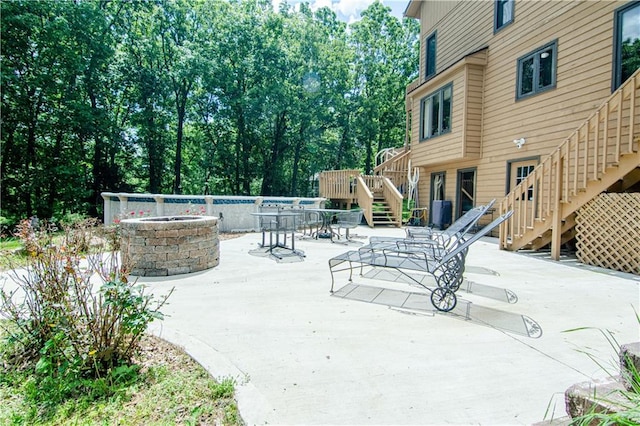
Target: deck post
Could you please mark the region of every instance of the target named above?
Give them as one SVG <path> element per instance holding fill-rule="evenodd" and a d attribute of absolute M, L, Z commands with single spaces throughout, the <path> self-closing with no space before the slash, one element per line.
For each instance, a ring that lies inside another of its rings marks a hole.
<path fill-rule="evenodd" d="M 563 185 L 562 186 L 563 166 L 563 160 L 562 153 L 559 152 L 556 168 L 555 190 L 554 203 L 553 220 L 551 228 L 552 232 L 551 243 L 551 258 L 554 260 L 559 260 L 560 252 L 562 229 L 562 217 L 561 213 Z"/>

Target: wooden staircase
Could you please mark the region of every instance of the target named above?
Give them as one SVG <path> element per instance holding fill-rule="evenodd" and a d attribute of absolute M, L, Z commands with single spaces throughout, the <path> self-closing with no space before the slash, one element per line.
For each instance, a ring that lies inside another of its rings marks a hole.
<path fill-rule="evenodd" d="M 576 130 L 550 155 L 546 158 L 515 188 L 500 202 L 500 212 L 515 211 L 509 221 L 500 226 L 500 248 L 514 251 L 524 248 L 539 249 L 551 243 L 551 257 L 558 260 L 561 245 L 574 237 L 576 211 L 603 191 L 623 191 L 640 182 L 640 70 L 638 70 L 618 89 Z"/>
<path fill-rule="evenodd" d="M 399 219 L 394 213 L 387 199 L 380 193 L 374 193 L 374 197 L 372 207 L 372 222 L 373 226 L 401 226 L 401 215 Z"/>
<path fill-rule="evenodd" d="M 379 226 L 402 226 L 402 208 L 403 196 L 388 177 L 375 175 L 361 175 L 357 170 L 336 170 L 332 171 L 325 171 L 320 174 L 319 185 L 319 196 L 345 204 L 349 209 L 352 204 L 356 204 L 365 211 L 363 216 L 370 227 Z"/>

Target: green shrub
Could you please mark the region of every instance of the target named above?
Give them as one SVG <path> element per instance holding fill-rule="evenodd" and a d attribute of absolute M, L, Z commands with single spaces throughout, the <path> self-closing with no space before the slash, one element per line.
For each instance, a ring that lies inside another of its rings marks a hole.
<path fill-rule="evenodd" d="M 617 397 L 615 401 L 608 397 L 599 397 L 600 402 L 608 405 L 621 407 L 621 410 L 611 412 L 598 410 L 596 404 L 590 410 L 581 416 L 572 419 L 572 425 L 588 426 L 595 425 L 615 425 L 628 426 L 640 424 L 640 372 L 636 369 L 632 360 L 627 357 L 623 361 L 626 365 L 628 370 L 625 378 L 630 385 L 631 389 L 620 390 L 615 392 Z M 590 330 L 595 330 L 602 334 L 612 348 L 617 356 L 620 352 L 621 346 L 616 339 L 614 333 L 608 330 L 604 330 L 590 327 L 584 327 L 564 331 L 571 332 Z M 620 359 L 616 356 L 612 364 L 616 370 L 611 370 L 593 354 L 589 350 L 581 349 L 578 351 L 583 353 L 596 363 L 599 367 L 611 377 L 616 377 L 620 371 L 616 371 L 620 366 Z M 636 320 L 640 325 L 640 317 L 636 311 Z"/>
<path fill-rule="evenodd" d="M 89 240 L 99 234 L 92 221 L 85 221 L 66 228 L 62 236 L 54 238 L 51 228 L 34 226 L 34 222 L 26 220 L 20 223 L 18 235 L 26 248 L 27 265 L 24 269 L 12 270 L 9 274 L 16 286 L 13 290 L 0 289 L 0 311 L 10 322 L 4 333 L 9 349 L 2 354 L 4 367 L 31 369 L 38 379 L 37 390 L 50 394 L 48 400 L 55 400 L 79 393 L 100 392 L 112 388 L 111 384 L 127 380 L 134 372 L 129 366 L 145 329 L 151 321 L 163 318 L 160 309 L 166 302 L 169 294 L 157 300 L 146 294 L 144 288 L 129 280 L 126 266 L 119 263 L 116 253 L 105 250 L 105 243 L 86 255 Z M 108 382 L 111 386 L 100 386 L 101 380 Z"/>
<path fill-rule="evenodd" d="M 6 236 L 15 224 L 15 220 L 2 216 L 0 216 L 0 236 Z"/>

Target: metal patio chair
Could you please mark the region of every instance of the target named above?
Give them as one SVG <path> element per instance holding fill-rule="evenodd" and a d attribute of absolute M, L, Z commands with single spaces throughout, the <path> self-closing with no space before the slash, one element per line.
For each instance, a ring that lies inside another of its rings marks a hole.
<path fill-rule="evenodd" d="M 336 225 L 338 230 L 338 235 L 340 235 L 340 229 L 345 229 L 345 237 L 346 241 L 355 241 L 350 238 L 350 230 L 355 228 L 361 224 L 364 212 L 361 208 L 357 210 L 351 210 L 340 212 L 336 214 L 337 221 Z"/>
<path fill-rule="evenodd" d="M 364 268 L 379 269 L 390 269 L 429 291 L 432 304 L 437 310 L 448 312 L 455 308 L 457 301 L 455 293 L 462 283 L 466 255 L 469 246 L 506 220 L 514 213 L 509 211 L 493 221 L 468 238 L 464 237 L 456 239 L 451 245 L 444 250 L 433 255 L 431 249 L 434 244 L 403 239 L 394 241 L 374 242 L 355 250 L 349 251 L 329 259 L 329 266 L 332 279 L 330 292 L 334 293 L 335 273 L 349 270 L 349 281 L 352 281 L 354 267 L 360 269 L 360 275 L 364 276 Z M 427 249 L 420 244 L 427 244 Z M 435 279 L 436 288 L 432 287 Z"/>
<path fill-rule="evenodd" d="M 438 241 L 442 244 L 446 244 L 449 239 L 456 235 L 464 235 L 476 226 L 481 217 L 489 211 L 495 202 L 495 198 L 487 204 L 473 208 L 459 218 L 445 230 L 440 232 L 434 232 L 434 228 L 430 227 L 406 227 L 406 234 L 408 238 L 417 239 L 429 239 Z"/>

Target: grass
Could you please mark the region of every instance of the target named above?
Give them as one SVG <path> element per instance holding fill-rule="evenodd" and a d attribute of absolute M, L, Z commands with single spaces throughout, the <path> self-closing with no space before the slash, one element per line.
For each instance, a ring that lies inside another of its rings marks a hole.
<path fill-rule="evenodd" d="M 72 363 L 60 362 L 61 358 L 55 358 L 49 348 L 57 347 L 57 334 L 46 342 L 44 347 L 27 360 L 19 355 L 23 352 L 16 342 L 8 337 L 7 329 L 12 330 L 15 324 L 7 320 L 0 320 L 0 425 L 7 425 L 190 425 L 195 424 L 243 425 L 234 397 L 236 380 L 227 377 L 217 381 L 201 366 L 179 348 L 153 336 L 143 336 L 140 347 L 131 364 L 115 366 L 89 378 Z M 0 244 L 0 271 L 26 265 L 28 258 L 22 251 L 23 244 L 17 239 L 1 239 Z"/>
<path fill-rule="evenodd" d="M 139 369 L 122 383 L 109 383 L 110 391 L 96 397 L 92 392 L 59 402 L 47 397 L 48 389 L 39 389 L 35 374 L 22 371 L 0 369 L 0 425 L 81 425 L 107 424 L 130 425 L 185 425 L 208 424 L 243 425 L 234 398 L 234 379 L 228 378 L 216 381 L 198 364 L 178 348 L 160 339 L 148 336 L 143 339 L 142 351 L 137 361 Z"/>
<path fill-rule="evenodd" d="M 23 244 L 19 239 L 12 237 L 7 238 L 0 238 L 0 272 L 11 267 L 24 266 L 25 262 L 25 257 L 22 252 Z"/>
<path fill-rule="evenodd" d="M 12 251 L 20 249 L 24 246 L 23 245 L 19 239 L 12 237 L 8 237 L 10 238 L 4 238 L 0 239 L 0 251 Z"/>

